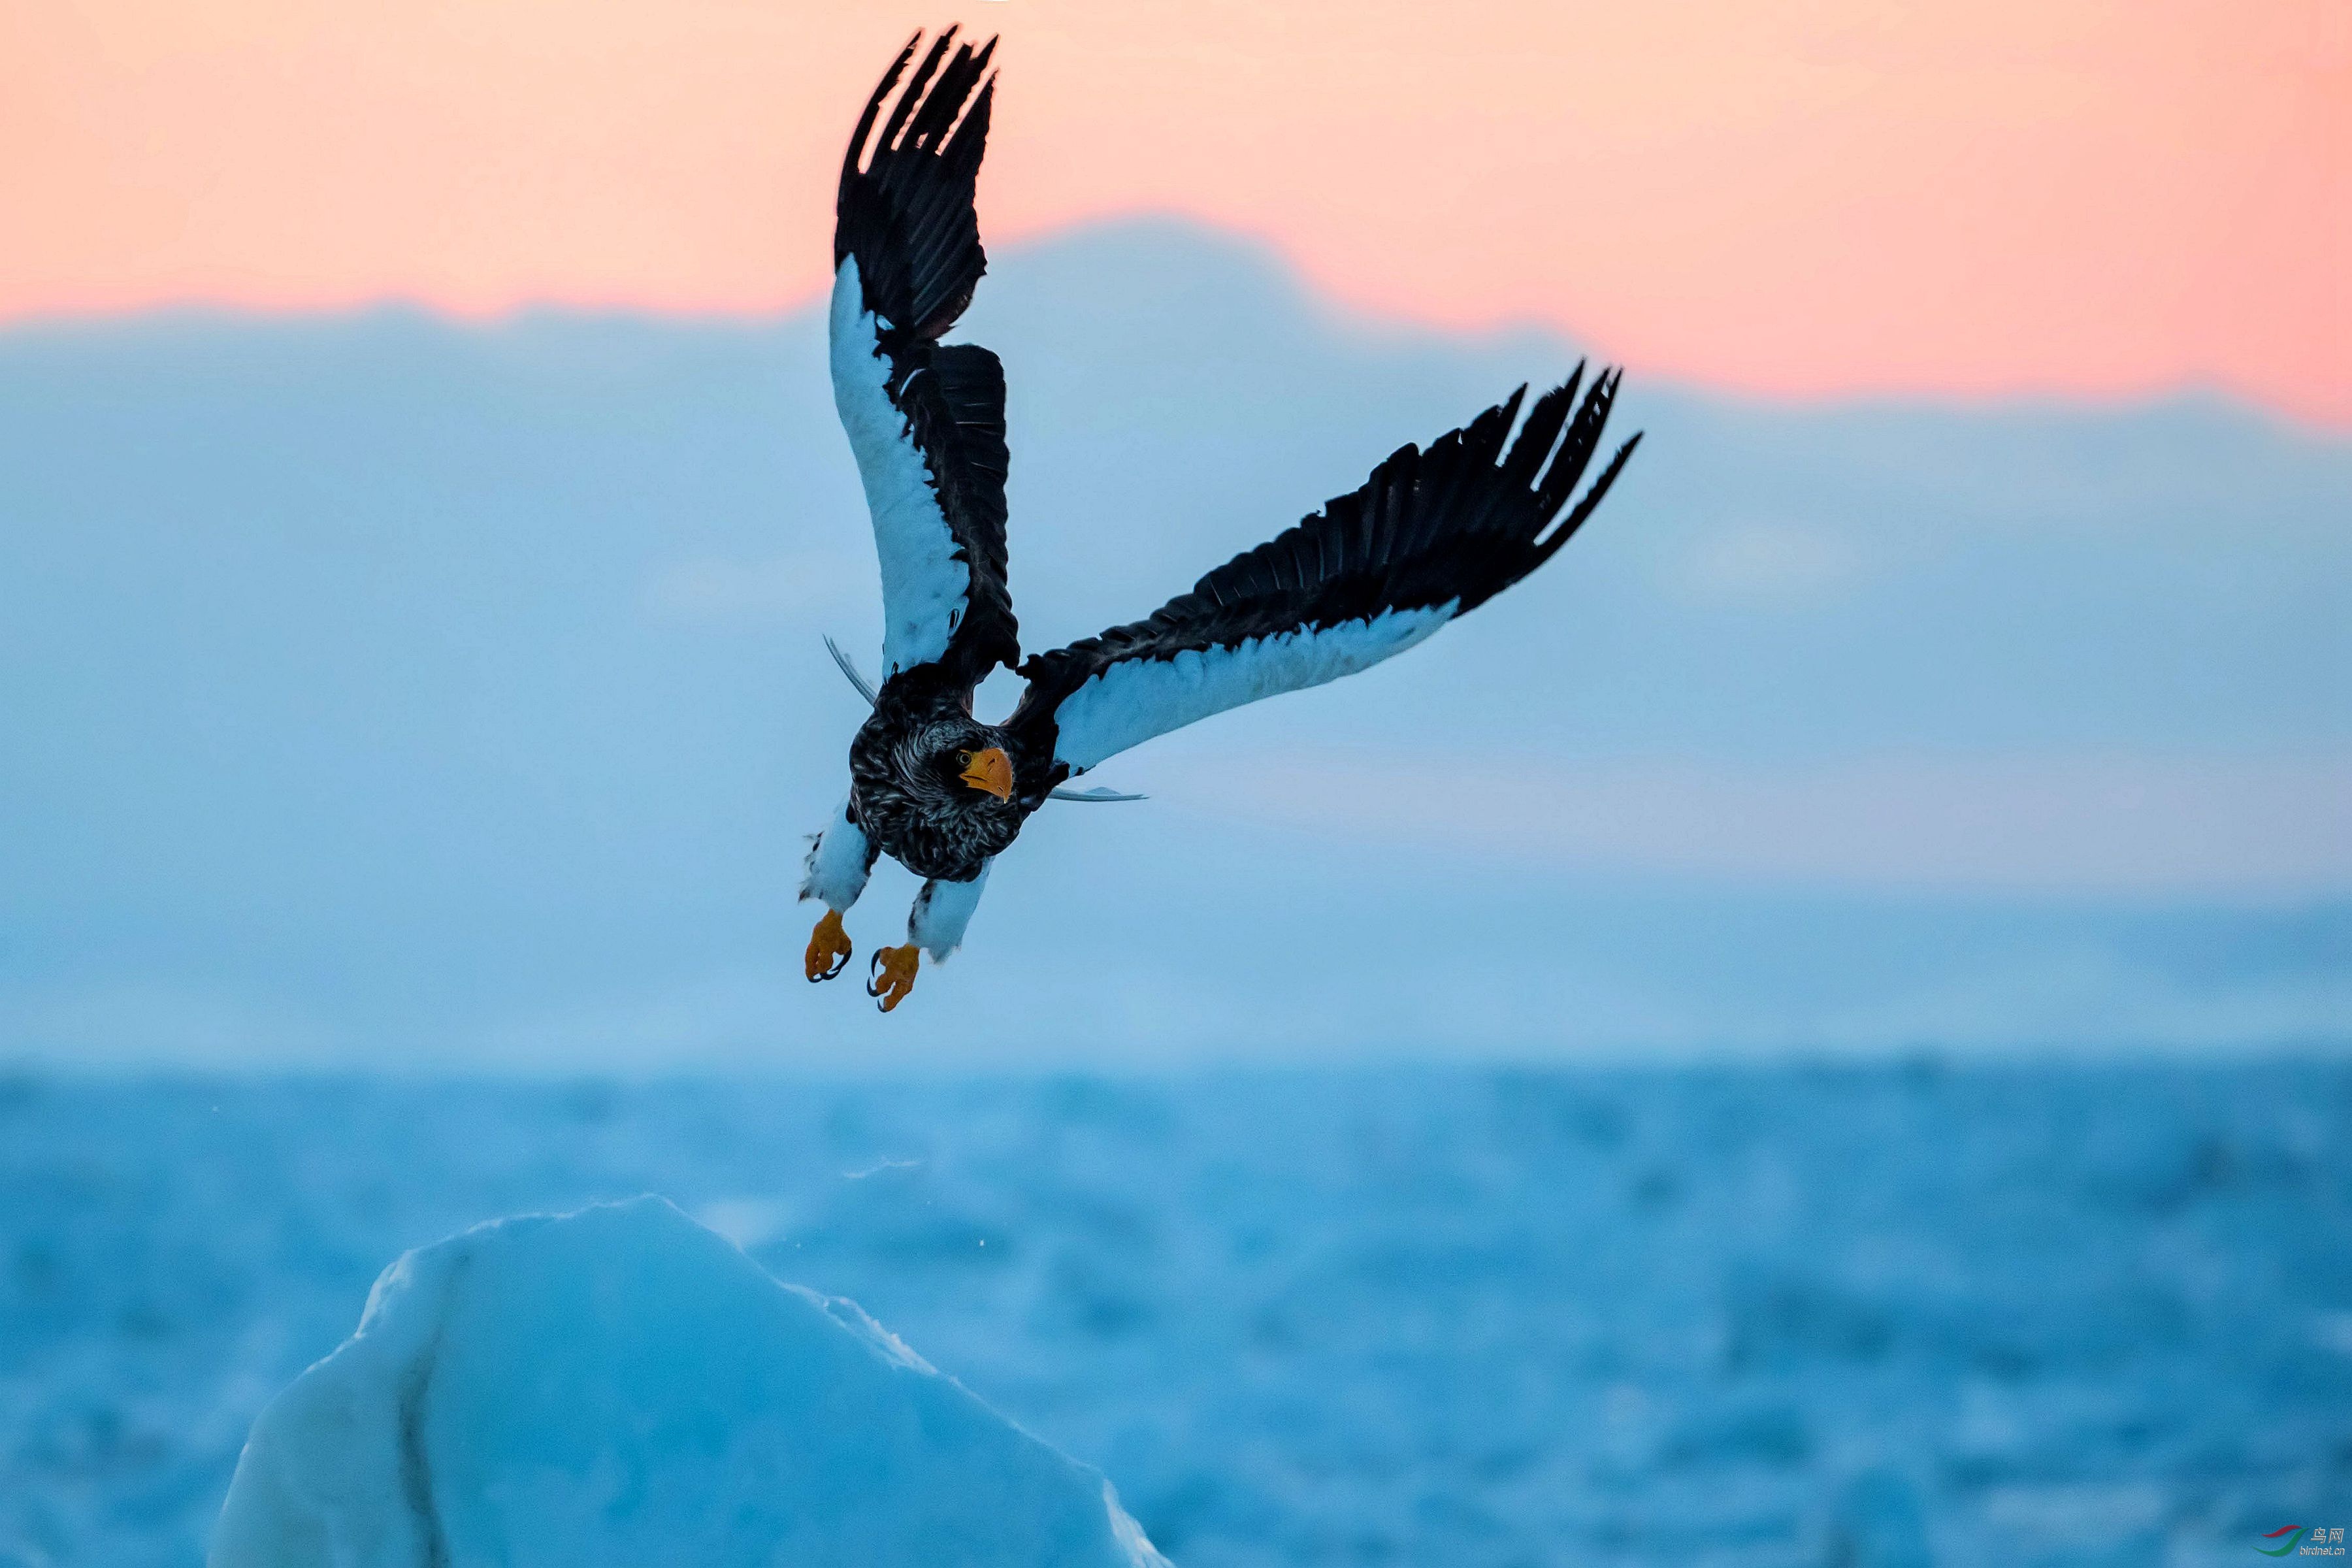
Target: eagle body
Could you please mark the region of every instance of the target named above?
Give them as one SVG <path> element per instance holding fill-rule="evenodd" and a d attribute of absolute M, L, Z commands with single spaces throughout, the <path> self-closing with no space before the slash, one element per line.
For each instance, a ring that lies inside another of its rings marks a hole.
<path fill-rule="evenodd" d="M 985 268 L 973 199 L 993 100 L 992 42 L 957 45 L 952 28 L 924 48 L 918 34 L 871 94 L 852 137 L 838 186 L 829 335 L 834 394 L 870 510 L 883 587 L 883 678 L 849 751 L 849 792 L 809 852 L 802 895 L 826 904 L 806 956 L 812 981 L 840 973 L 851 952 L 841 920 L 886 852 L 927 879 L 909 918 L 908 943 L 876 952 L 867 988 L 888 1012 L 911 988 L 922 952 L 940 960 L 960 943 L 992 864 L 1049 799 L 1127 798 L 1070 793 L 1063 784 L 1118 752 L 1214 713 L 1363 670 L 1415 645 L 1543 565 L 1593 513 L 1640 439 L 1624 441 L 1580 495 L 1615 399 L 1620 375 L 1606 371 L 1584 386 L 1583 367 L 1530 401 L 1525 387 L 1424 447 L 1401 447 L 1360 487 L 1215 570 L 1146 617 L 1024 659 L 1008 582 L 1004 371 L 986 347 L 941 342 L 969 304 Z M 971 693 L 996 668 L 1012 668 L 1028 685 L 1002 725 L 976 721 Z"/>
<path fill-rule="evenodd" d="M 887 679 L 869 716 L 855 736 L 849 752 L 851 815 L 877 848 L 924 878 L 964 883 L 977 878 L 991 859 L 1011 844 L 1045 794 L 1042 787 L 1026 805 L 1018 794 L 1004 801 L 961 783 L 962 757 L 1007 745 L 1006 732 L 977 722 L 969 710 L 969 696 L 920 671 Z"/>

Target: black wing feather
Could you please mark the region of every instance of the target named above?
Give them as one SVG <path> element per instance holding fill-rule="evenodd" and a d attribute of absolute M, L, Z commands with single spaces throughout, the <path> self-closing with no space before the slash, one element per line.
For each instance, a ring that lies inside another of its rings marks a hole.
<path fill-rule="evenodd" d="M 940 506 L 965 555 L 971 576 L 966 616 L 951 635 L 946 661 L 974 684 L 994 665 L 1018 663 L 1017 629 L 1009 595 L 1006 484 L 1009 458 L 1004 416 L 1005 385 L 1002 365 L 993 353 L 979 345 L 950 344 L 931 349 L 929 373 L 900 390 L 895 399 L 908 417 L 913 437 L 929 460 Z"/>
<path fill-rule="evenodd" d="M 917 59 L 920 33 L 903 48 L 865 107 L 845 158 L 837 195 L 835 264 L 855 258 L 866 309 L 878 319 L 881 351 L 891 365 L 886 394 L 904 416 L 971 579 L 968 605 L 942 661 L 960 682 L 975 685 L 995 664 L 1016 664 L 1020 654 L 1008 584 L 1004 378 L 997 356 L 981 345 L 939 343 L 970 303 L 986 265 L 973 200 L 984 150 L 995 82 L 988 68 L 996 42 L 957 45 L 950 26 Z"/>
<path fill-rule="evenodd" d="M 950 27 L 936 40 L 892 103 L 920 40 L 919 34 L 906 46 L 871 97 L 845 157 L 837 197 L 835 265 L 856 256 L 867 307 L 898 336 L 935 342 L 960 318 L 986 267 L 974 205 L 977 175 L 985 149 L 994 84 L 986 70 L 996 42 L 951 47 L 957 29 Z M 877 136 L 874 124 L 887 103 L 891 108 Z"/>
<path fill-rule="evenodd" d="M 1514 440 L 1511 436 L 1527 388 L 1423 448 L 1407 444 L 1377 467 L 1361 488 L 1210 574 L 1150 616 L 1025 660 L 1019 671 L 1031 684 L 1011 723 L 1033 758 L 1051 759 L 1055 708 L 1093 676 L 1124 660 L 1156 659 L 1373 617 L 1385 612 L 1454 605 L 1464 614 L 1523 579 L 1556 552 L 1597 508 L 1641 438 L 1638 434 L 1621 446 L 1597 480 L 1563 519 L 1562 510 L 1600 445 L 1622 373 L 1604 372 L 1578 403 L 1583 365 L 1568 381 L 1537 400 Z"/>

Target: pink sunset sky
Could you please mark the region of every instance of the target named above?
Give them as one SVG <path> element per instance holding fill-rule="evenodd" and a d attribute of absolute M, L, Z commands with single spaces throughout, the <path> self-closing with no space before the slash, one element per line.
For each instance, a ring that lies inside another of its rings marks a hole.
<path fill-rule="evenodd" d="M 1263 237 L 1346 303 L 1443 325 L 1548 322 L 1645 372 L 1769 394 L 1928 393 L 2128 395 L 2208 385 L 2335 428 L 2352 426 L 2352 15 L 2345 0 L 1643 0 L 1643 4 L 1271 4 L 1265 0 L 972 0 L 961 19 L 1004 37 L 997 122 L 980 196 L 987 236 L 998 246 L 1108 216 L 1178 213 Z M 0 321 L 197 302 L 304 310 L 398 298 L 473 314 L 542 301 L 701 313 L 768 312 L 806 302 L 825 281 L 833 171 L 864 95 L 907 34 L 958 16 L 932 6 L 700 0 L 0 0 Z"/>

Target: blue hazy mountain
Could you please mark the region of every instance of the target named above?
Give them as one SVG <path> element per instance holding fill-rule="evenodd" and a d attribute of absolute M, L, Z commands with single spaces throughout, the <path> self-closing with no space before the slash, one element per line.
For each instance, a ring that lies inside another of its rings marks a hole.
<path fill-rule="evenodd" d="M 873 663 L 878 595 L 855 473 L 830 407 L 818 314 L 734 323 L 541 311 L 486 326 L 392 310 L 300 320 L 183 313 L 10 330 L 0 349 L 0 1054 L 26 1059 L 873 1063 L 1045 1058 L 2325 1039 L 2352 1010 L 2352 445 L 2211 397 L 2126 405 L 1757 403 L 1632 377 L 1620 416 L 1649 438 L 1614 497 L 1558 564 L 1409 658 L 1355 680 L 1216 721 L 1106 765 L 1093 781 L 1152 792 L 1150 805 L 1049 810 L 999 868 L 967 951 L 884 1026 L 849 989 L 799 981 L 798 854 L 834 802 L 860 703 L 823 654 L 828 630 Z M 1339 315 L 1248 245 L 1171 224 L 1129 224 L 1001 254 L 961 333 L 999 350 L 1011 377 L 1013 570 L 1025 646 L 1041 648 L 1131 617 L 1525 380 L 1559 376 L 1577 349 L 1543 331 L 1450 336 Z M 862 952 L 898 937 L 911 881 L 882 875 L 849 923 Z"/>

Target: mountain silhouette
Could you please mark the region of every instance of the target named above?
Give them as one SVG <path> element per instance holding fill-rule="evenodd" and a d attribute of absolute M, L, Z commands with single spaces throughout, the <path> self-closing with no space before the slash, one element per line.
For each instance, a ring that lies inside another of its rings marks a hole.
<path fill-rule="evenodd" d="M 1607 508 L 1551 568 L 1392 667 L 1209 723 L 1121 759 L 1088 782 L 1150 792 L 1150 805 L 1052 809 L 998 877 L 967 949 L 894 1030 L 798 979 L 800 837 L 823 824 L 861 705 L 823 653 L 830 631 L 872 668 L 879 607 L 863 504 L 830 404 L 815 306 L 774 321 L 698 321 L 546 310 L 479 325 L 400 309 L 292 319 L 184 311 L 0 332 L 0 1059 L 632 1066 L 1303 1055 L 2305 1038 L 2344 1015 L 2352 836 L 2333 800 L 2351 743 L 2351 444 L 2209 395 L 2139 403 L 1758 402 L 1669 384 L 1632 365 L 1620 419 L 1649 437 Z M 1525 380 L 1558 379 L 1582 351 L 1541 330 L 1458 335 L 1354 317 L 1322 301 L 1262 247 L 1175 221 L 1136 221 L 1001 250 L 959 334 L 996 349 L 1010 377 L 1012 575 L 1025 647 L 1041 649 L 1135 616 Z M 877 916 L 850 923 L 862 952 L 899 935 Z"/>

